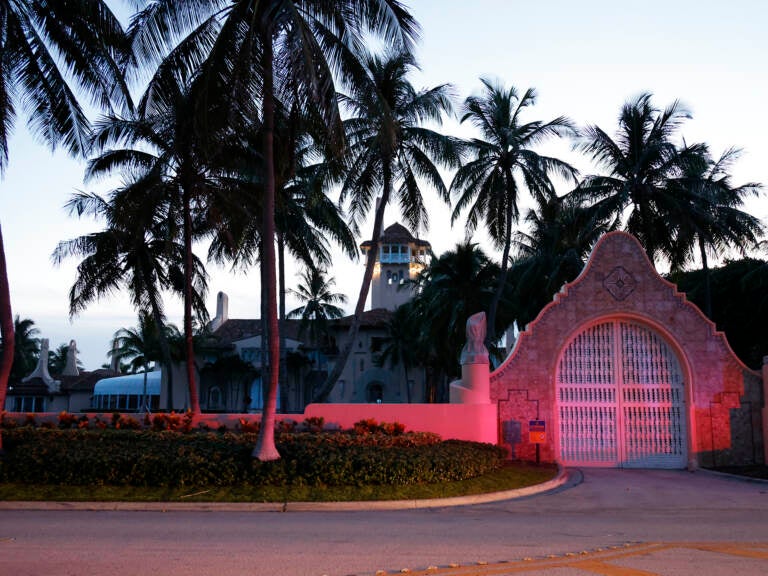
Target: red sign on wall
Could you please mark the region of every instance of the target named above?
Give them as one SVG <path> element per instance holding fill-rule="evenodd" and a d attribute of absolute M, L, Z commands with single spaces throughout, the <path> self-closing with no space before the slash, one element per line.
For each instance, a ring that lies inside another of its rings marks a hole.
<path fill-rule="evenodd" d="M 546 425 L 544 420 L 529 420 L 529 442 L 535 444 L 541 444 L 546 443 Z"/>

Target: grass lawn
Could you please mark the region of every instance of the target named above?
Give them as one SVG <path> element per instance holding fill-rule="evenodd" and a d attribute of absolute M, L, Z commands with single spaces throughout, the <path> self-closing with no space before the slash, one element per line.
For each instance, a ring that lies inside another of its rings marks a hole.
<path fill-rule="evenodd" d="M 0 500 L 27 501 L 117 501 L 140 502 L 299 502 L 304 501 L 317 502 L 422 499 L 452 497 L 508 490 L 526 487 L 548 481 L 556 476 L 557 468 L 553 465 L 535 465 L 512 463 L 481 477 L 455 482 L 401 486 L 378 485 L 356 486 L 292 486 L 278 487 L 272 486 L 172 488 L 162 487 L 39 485 L 0 483 Z"/>

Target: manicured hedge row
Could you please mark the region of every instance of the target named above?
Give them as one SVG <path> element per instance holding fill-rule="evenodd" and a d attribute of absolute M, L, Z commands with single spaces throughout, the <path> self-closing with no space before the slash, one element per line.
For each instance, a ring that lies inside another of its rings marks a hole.
<path fill-rule="evenodd" d="M 0 464 L 0 481 L 45 484 L 166 486 L 283 485 L 291 484 L 321 486 L 326 485 L 409 484 L 459 480 L 481 475 L 501 465 L 504 458 L 503 450 L 493 445 L 458 441 L 441 441 L 433 434 L 408 433 L 395 435 L 381 433 L 323 432 L 281 433 L 275 438 L 282 458 L 275 462 L 261 463 L 250 458 L 257 435 L 249 433 L 181 433 L 177 431 L 56 429 L 19 427 L 2 431 L 6 457 Z"/>

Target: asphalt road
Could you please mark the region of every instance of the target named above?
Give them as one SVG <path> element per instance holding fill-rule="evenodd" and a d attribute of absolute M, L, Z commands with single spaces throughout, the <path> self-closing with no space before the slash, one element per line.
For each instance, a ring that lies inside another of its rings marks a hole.
<path fill-rule="evenodd" d="M 768 485 L 725 478 L 702 472 L 657 471 L 585 470 L 582 483 L 555 493 L 474 506 L 397 511 L 313 512 L 197 512 L 29 511 L 0 510 L 0 576 L 118 575 L 217 576 L 239 575 L 322 576 L 371 575 L 380 570 L 395 574 L 403 569 L 435 574 L 502 574 L 523 572 L 561 575 L 596 573 L 609 575 L 665 574 L 676 576 L 707 574 L 768 574 Z M 626 558 L 604 563 L 601 555 L 624 548 Z"/>

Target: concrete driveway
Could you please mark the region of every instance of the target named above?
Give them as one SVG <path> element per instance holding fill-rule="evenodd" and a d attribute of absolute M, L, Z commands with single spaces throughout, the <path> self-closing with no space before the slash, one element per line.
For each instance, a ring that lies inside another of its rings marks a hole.
<path fill-rule="evenodd" d="M 0 574 L 19 576 L 76 574 L 82 576 L 110 573 L 121 575 L 236 575 L 337 576 L 398 573 L 458 575 L 551 574 L 562 576 L 597 573 L 610 576 L 730 574 L 755 575 L 768 574 L 768 485 L 727 478 L 703 472 L 587 469 L 580 484 L 548 494 L 473 506 L 381 512 L 371 511 L 322 511 L 253 513 L 202 511 L 164 512 L 22 511 L 0 510 Z"/>

